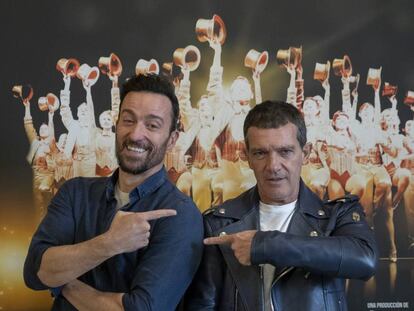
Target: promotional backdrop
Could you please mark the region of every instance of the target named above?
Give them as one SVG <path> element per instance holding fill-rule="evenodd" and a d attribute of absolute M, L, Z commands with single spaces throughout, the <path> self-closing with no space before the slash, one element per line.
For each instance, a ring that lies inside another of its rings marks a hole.
<path fill-rule="evenodd" d="M 167 1 L 161 0 L 119 1 L 8 1 L 0 3 L 2 54 L 0 94 L 3 107 L 1 115 L 0 192 L 0 310 L 47 310 L 51 303 L 50 293 L 28 290 L 23 283 L 22 269 L 30 239 L 51 196 L 65 179 L 75 176 L 107 175 L 114 169 L 112 117 L 116 115 L 119 101 L 117 84 L 132 74 L 158 71 L 174 78 L 182 112 L 180 138 L 174 151 L 167 156 L 165 163 L 171 177 L 182 191 L 191 195 L 201 210 L 235 196 L 255 184 L 254 178 L 245 160 L 241 130 L 245 115 L 251 107 L 266 99 L 286 100 L 302 109 L 308 129 L 308 139 L 312 144 L 312 156 L 301 174 L 305 181 L 321 198 L 332 199 L 347 193 L 361 194 L 361 202 L 377 235 L 381 256 L 377 275 L 367 282 L 351 281 L 347 286 L 350 310 L 414 310 L 412 287 L 414 283 L 414 161 L 410 158 L 414 151 L 413 103 L 414 99 L 414 30 L 414 4 L 410 1 L 333 1 L 323 0 L 301 1 Z M 87 124 L 88 129 L 76 130 L 67 125 L 68 116 Z"/>

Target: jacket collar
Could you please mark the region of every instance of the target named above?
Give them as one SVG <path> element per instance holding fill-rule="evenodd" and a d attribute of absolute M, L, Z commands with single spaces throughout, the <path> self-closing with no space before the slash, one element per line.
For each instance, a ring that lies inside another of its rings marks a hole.
<path fill-rule="evenodd" d="M 258 192 L 257 185 L 241 195 L 238 199 L 241 201 L 240 204 L 231 204 L 237 199 L 228 200 L 213 212 L 214 216 L 220 217 L 231 218 L 238 220 L 240 220 L 253 209 L 258 211 L 260 198 Z M 327 211 L 323 207 L 323 201 L 307 187 L 302 180 L 300 180 L 299 195 L 296 208 L 296 212 L 318 218 L 321 216 L 319 210 L 323 210 L 325 215 Z"/>

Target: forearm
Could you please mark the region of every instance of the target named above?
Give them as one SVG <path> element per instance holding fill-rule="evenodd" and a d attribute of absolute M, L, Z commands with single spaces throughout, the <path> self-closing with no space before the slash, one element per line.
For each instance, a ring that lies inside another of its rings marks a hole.
<path fill-rule="evenodd" d="M 99 291 L 88 285 L 78 280 L 74 280 L 69 283 L 65 285 L 62 291 L 63 296 L 77 309 L 81 311 L 85 310 L 90 311 L 99 310 L 106 310 L 111 311 L 120 310 L 124 310 L 122 302 L 123 293 L 105 292 Z"/>
<path fill-rule="evenodd" d="M 256 264 L 269 263 L 278 266 L 291 266 L 303 268 L 312 273 L 348 278 L 366 279 L 374 274 L 376 263 L 376 251 L 369 241 L 351 235 L 345 236 L 313 237 L 303 237 L 274 231 L 272 232 L 258 232 L 255 237 L 252 246 L 252 263 Z"/>
<path fill-rule="evenodd" d="M 75 279 L 81 275 L 92 269 L 107 259 L 115 255 L 108 246 L 104 235 L 100 235 L 87 241 L 72 245 L 67 245 L 52 247 L 46 250 L 43 254 L 39 270 L 37 274 L 42 283 L 50 287 L 57 287 L 65 284 Z"/>
<path fill-rule="evenodd" d="M 260 81 L 260 77 L 258 74 L 257 78 L 252 79 L 254 80 L 255 94 L 255 99 L 256 105 L 260 104 L 262 101 L 262 97 Z"/>

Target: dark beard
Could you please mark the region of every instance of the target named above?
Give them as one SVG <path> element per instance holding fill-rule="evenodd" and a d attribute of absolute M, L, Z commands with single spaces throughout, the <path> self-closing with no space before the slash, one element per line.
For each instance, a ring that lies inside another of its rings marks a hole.
<path fill-rule="evenodd" d="M 138 175 L 163 162 L 165 155 L 168 143 L 169 138 L 158 147 L 153 144 L 147 140 L 134 141 L 127 139 L 121 144 L 118 143 L 118 136 L 116 139 L 116 155 L 118 162 L 119 166 L 124 172 L 135 175 Z M 147 156 L 143 159 L 138 160 L 122 155 L 122 150 L 126 148 L 127 145 L 133 146 L 137 148 L 143 148 L 147 150 Z"/>

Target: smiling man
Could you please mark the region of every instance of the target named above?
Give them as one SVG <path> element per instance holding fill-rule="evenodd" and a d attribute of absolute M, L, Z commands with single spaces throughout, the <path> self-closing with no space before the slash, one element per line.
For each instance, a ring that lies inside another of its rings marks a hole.
<path fill-rule="evenodd" d="M 365 221 L 364 214 L 357 197 L 350 196 L 334 201 L 325 202 L 307 188 L 300 178 L 301 168 L 309 153 L 309 146 L 306 142 L 306 127 L 301 113 L 291 104 L 268 101 L 258 105 L 249 112 L 244 123 L 244 134 L 247 150 L 248 161 L 255 174 L 257 185 L 236 198 L 206 212 L 204 217 L 206 240 L 206 246 L 199 270 L 188 293 L 187 310 L 290 310 L 346 310 L 345 278 L 369 279 L 374 273 L 377 261 L 377 251 L 373 233 Z"/>
<path fill-rule="evenodd" d="M 190 282 L 200 262 L 202 250 L 202 218 L 193 202 L 168 181 L 163 162 L 165 152 L 173 147 L 177 137 L 176 129 L 179 109 L 172 85 L 162 77 L 154 75 L 142 76 L 127 79 L 122 88 L 120 113 L 116 127 L 116 152 L 120 168 L 110 177 L 94 178 L 75 178 L 65 183 L 50 204 L 47 214 L 32 239 L 24 269 L 25 282 L 31 289 L 51 289 L 55 296 L 52 310 L 174 310 Z"/>

